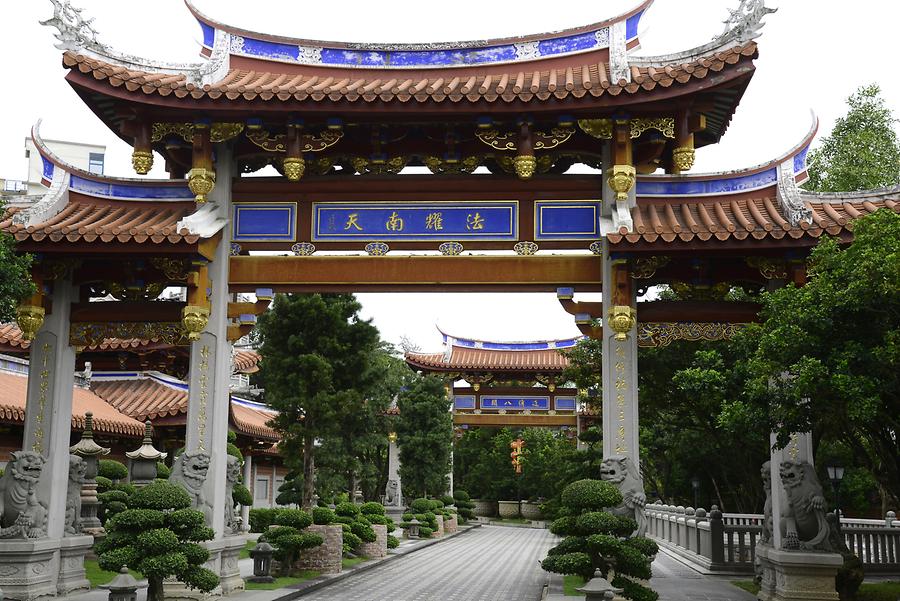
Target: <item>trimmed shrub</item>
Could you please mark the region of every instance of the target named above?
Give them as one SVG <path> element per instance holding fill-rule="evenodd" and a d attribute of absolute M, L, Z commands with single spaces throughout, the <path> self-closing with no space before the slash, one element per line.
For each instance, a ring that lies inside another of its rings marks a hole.
<path fill-rule="evenodd" d="M 337 515 L 343 517 L 355 518 L 360 512 L 360 508 L 356 505 L 350 502 L 342 502 L 337 505 L 334 510 Z"/>
<path fill-rule="evenodd" d="M 423 498 L 418 498 L 413 501 L 410 505 L 410 510 L 414 513 L 418 514 L 422 514 L 431 510 L 432 509 L 431 500 Z"/>
<path fill-rule="evenodd" d="M 343 551 L 345 554 L 352 553 L 352 551 L 362 543 L 362 541 L 357 535 L 350 532 L 345 531 L 343 537 Z"/>
<path fill-rule="evenodd" d="M 611 484 L 597 480 L 584 479 L 572 483 L 564 489 L 561 500 L 563 505 L 573 510 L 580 511 L 600 511 L 604 508 L 618 506 L 622 501 L 621 493 Z"/>
<path fill-rule="evenodd" d="M 363 504 L 358 508 L 363 515 L 370 516 L 374 515 L 379 516 L 384 516 L 385 512 L 385 508 L 381 503 L 373 502 L 368 502 Z"/>
<path fill-rule="evenodd" d="M 103 459 L 99 461 L 98 470 L 98 475 L 113 481 L 128 479 L 128 470 L 126 466 L 118 461 Z"/>
<path fill-rule="evenodd" d="M 432 528 L 425 526 L 420 526 L 419 530 L 419 534 L 420 538 L 431 538 L 434 532 Z"/>
<path fill-rule="evenodd" d="M 187 492 L 180 486 L 166 481 L 157 481 L 151 484 L 141 488 L 131 495 L 128 503 L 129 507 L 162 510 L 169 510 L 189 508 L 191 504 L 191 499 Z"/>
<path fill-rule="evenodd" d="M 293 528 L 297 530 L 302 530 L 310 526 L 313 522 L 311 515 L 305 511 L 298 509 L 284 509 L 275 517 L 275 524 L 279 526 L 284 526 Z"/>
<path fill-rule="evenodd" d="M 171 473 L 171 469 L 162 462 L 157 462 L 157 479 L 168 479 Z"/>
<path fill-rule="evenodd" d="M 256 508 L 249 511 L 249 519 L 250 531 L 256 533 L 263 533 L 274 523 L 278 515 L 283 510 L 274 508 Z"/>
<path fill-rule="evenodd" d="M 471 502 L 468 492 L 464 490 L 455 490 L 453 498 L 457 509 L 457 513 L 461 522 L 464 523 L 475 518 L 474 510 L 475 504 Z"/>
<path fill-rule="evenodd" d="M 253 498 L 248 488 L 241 484 L 235 484 L 232 491 L 232 501 L 234 505 L 248 506 L 252 506 L 253 502 Z"/>
<path fill-rule="evenodd" d="M 351 524 L 351 529 L 352 533 L 359 537 L 363 542 L 375 542 L 377 538 L 375 531 L 370 525 L 358 521 Z"/>
<path fill-rule="evenodd" d="M 113 485 L 112 481 L 108 478 L 98 475 L 95 479 L 97 486 L 98 493 L 105 492 L 112 489 Z"/>
<path fill-rule="evenodd" d="M 330 508 L 324 507 L 316 507 L 312 509 L 312 515 L 313 523 L 319 525 L 325 525 L 334 523 L 337 517 L 335 513 Z"/>
<path fill-rule="evenodd" d="M 387 546 L 389 549 L 393 549 L 398 547 L 400 542 L 398 538 L 392 535 L 388 535 L 387 538 Z"/>

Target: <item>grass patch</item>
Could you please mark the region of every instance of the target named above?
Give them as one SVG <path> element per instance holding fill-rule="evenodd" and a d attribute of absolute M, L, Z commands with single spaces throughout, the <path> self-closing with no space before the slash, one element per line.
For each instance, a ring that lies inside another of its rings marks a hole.
<path fill-rule="evenodd" d="M 884 581 L 886 582 L 863 583 L 860 588 L 857 595 L 857 601 L 895 601 L 900 598 L 900 581 Z"/>
<path fill-rule="evenodd" d="M 363 562 L 368 561 L 369 558 L 361 557 L 354 558 L 342 558 L 342 569 L 348 569 L 359 564 Z"/>
<path fill-rule="evenodd" d="M 749 580 L 744 580 L 742 581 L 731 581 L 731 584 L 748 592 L 755 595 L 760 591 L 760 587 L 755 581 Z"/>
<path fill-rule="evenodd" d="M 584 577 L 577 575 L 564 575 L 563 580 L 564 596 L 584 596 L 580 593 L 575 589 L 582 587 L 585 583 Z"/>
<path fill-rule="evenodd" d="M 314 578 L 320 575 L 319 571 L 311 570 L 304 570 L 291 577 L 282 577 L 276 578 L 274 582 L 270 583 L 260 583 L 245 581 L 245 588 L 248 590 L 271 590 L 283 588 Z"/>
<path fill-rule="evenodd" d="M 117 573 L 107 571 L 100 569 L 99 565 L 97 560 L 85 560 L 84 562 L 86 577 L 91 584 L 91 588 L 95 588 L 107 584 L 114 579 Z M 130 570 L 131 575 L 138 580 L 142 580 L 143 576 L 136 571 Z"/>
<path fill-rule="evenodd" d="M 257 543 L 256 541 L 248 540 L 245 546 L 245 548 L 240 551 L 239 555 L 239 559 L 245 559 L 250 558 L 249 552 L 255 547 Z"/>

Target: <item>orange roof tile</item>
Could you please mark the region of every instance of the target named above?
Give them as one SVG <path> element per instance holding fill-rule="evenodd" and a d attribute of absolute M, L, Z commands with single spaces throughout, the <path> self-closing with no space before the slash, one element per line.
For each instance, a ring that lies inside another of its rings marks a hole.
<path fill-rule="evenodd" d="M 190 234 L 186 229 L 176 230 L 177 222 L 196 211 L 195 203 L 184 202 L 140 202 L 118 201 L 90 198 L 71 193 L 69 203 L 57 214 L 44 222 L 26 227 L 13 223 L 12 217 L 18 209 L 10 209 L 0 220 L 0 231 L 13 235 L 16 240 L 86 242 L 130 242 L 177 243 L 181 242 L 194 243 L 200 239 L 200 235 Z"/>
<path fill-rule="evenodd" d="M 416 367 L 453 371 L 460 370 L 480 370 L 562 372 L 568 365 L 568 358 L 558 349 L 536 350 L 491 350 L 467 348 L 453 345 L 449 360 L 445 362 L 443 353 L 430 354 L 416 353 L 406 353 L 406 361 Z"/>
<path fill-rule="evenodd" d="M 233 357 L 234 367 L 234 371 L 237 373 L 251 374 L 259 371 L 259 367 L 258 365 L 261 360 L 261 356 L 256 351 L 250 350 L 236 350 Z"/>
<path fill-rule="evenodd" d="M 141 437 L 144 433 L 144 424 L 118 411 L 88 389 L 75 387 L 73 392 L 72 429 L 83 429 L 87 412 L 93 412 L 94 430 L 102 433 Z M 24 422 L 28 379 L 26 375 L 0 371 L 0 420 L 16 422 Z"/>
<path fill-rule="evenodd" d="M 829 195 L 804 195 L 805 204 L 812 212 L 812 223 L 801 222 L 799 226 L 792 226 L 782 214 L 774 187 L 750 195 L 718 196 L 708 200 L 699 198 L 656 200 L 640 199 L 631 212 L 635 230 L 628 234 L 611 233 L 607 236 L 611 244 L 647 243 L 701 240 L 781 239 L 785 237 L 796 239 L 806 236 L 816 239 L 824 234 L 837 235 L 844 231 L 852 231 L 852 220 L 885 207 L 900 212 L 900 190 L 881 194 L 837 196 Z"/>
<path fill-rule="evenodd" d="M 256 60 L 234 61 L 246 68 L 233 68 L 218 82 L 200 87 L 188 82 L 186 76 L 131 70 L 84 55 L 66 51 L 63 56 L 63 66 L 130 92 L 179 98 L 248 101 L 296 101 L 403 102 L 496 102 L 563 100 L 569 98 L 633 95 L 704 79 L 729 67 L 756 57 L 758 45 L 752 41 L 726 49 L 716 51 L 682 64 L 646 66 L 631 66 L 632 82 L 612 81 L 608 64 L 604 62 L 586 62 L 591 55 L 577 55 L 551 70 L 540 61 L 522 63 L 490 68 L 445 68 L 433 72 L 421 71 L 405 73 L 373 69 L 292 66 Z M 274 67 L 282 70 L 278 72 L 266 71 Z"/>
<path fill-rule="evenodd" d="M 238 402 L 233 402 L 231 406 L 231 414 L 232 420 L 235 426 L 240 432 L 262 438 L 276 440 L 280 440 L 281 436 L 268 424 L 275 417 L 276 413 L 272 411 L 254 407 Z"/>
<path fill-rule="evenodd" d="M 17 354 L 28 349 L 31 343 L 23 339 L 21 332 L 15 322 L 0 323 L 0 351 Z M 153 346 L 159 343 L 161 339 L 142 339 L 132 338 L 128 339 L 114 338 L 107 338 L 98 344 L 87 347 L 89 350 L 102 351 L 125 350 Z"/>

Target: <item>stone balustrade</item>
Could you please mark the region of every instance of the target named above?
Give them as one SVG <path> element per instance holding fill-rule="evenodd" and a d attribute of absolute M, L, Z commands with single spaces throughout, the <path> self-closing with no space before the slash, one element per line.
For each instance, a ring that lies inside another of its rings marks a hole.
<path fill-rule="evenodd" d="M 762 531 L 763 516 L 759 514 L 740 514 L 722 513 L 715 505 L 708 513 L 705 509 L 661 504 L 646 505 L 647 536 L 669 551 L 710 572 L 744 574 L 753 574 L 757 543 Z M 849 548 L 861 558 L 867 573 L 900 574 L 900 523 L 893 512 L 889 512 L 884 520 L 841 519 L 842 534 Z"/>

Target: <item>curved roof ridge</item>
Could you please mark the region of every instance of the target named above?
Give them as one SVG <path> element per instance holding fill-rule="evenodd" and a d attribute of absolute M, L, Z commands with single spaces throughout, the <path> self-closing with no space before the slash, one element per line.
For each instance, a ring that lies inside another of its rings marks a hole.
<path fill-rule="evenodd" d="M 711 177 L 727 178 L 744 176 L 766 170 L 801 156 L 803 160 L 803 169 L 797 172 L 805 170 L 805 154 L 817 134 L 819 126 L 819 119 L 813 110 L 810 111 L 812 122 L 810 128 L 803 138 L 790 149 L 775 158 L 753 166 L 731 170 L 695 173 L 693 172 L 676 175 L 664 174 L 655 174 L 639 175 L 637 180 L 675 180 L 682 181 L 694 179 L 707 179 Z"/>
<path fill-rule="evenodd" d="M 61 50 L 96 58 L 127 69 L 181 75 L 194 85 L 203 85 L 218 81 L 225 77 L 230 67 L 228 48 L 230 36 L 226 34 L 216 36 L 212 48 L 212 52 L 206 61 L 198 63 L 182 63 L 152 60 L 118 51 L 98 39 L 98 33 L 91 25 L 93 19 L 88 19 L 82 16 L 82 9 L 76 8 L 67 0 L 50 0 L 55 11 L 51 18 L 39 23 L 57 29 L 55 36 L 58 41 L 55 47 Z"/>
<path fill-rule="evenodd" d="M 63 171 L 91 181 L 113 184 L 129 184 L 142 185 L 187 186 L 187 179 L 151 178 L 131 178 L 98 174 L 84 170 L 67 162 L 53 152 L 45 142 L 40 134 L 40 129 L 43 119 L 38 119 L 31 129 L 31 136 L 36 148 L 43 159 L 45 159 Z M 184 199 L 191 200 L 193 196 Z"/>
<path fill-rule="evenodd" d="M 879 200 L 887 197 L 896 196 L 900 197 L 900 184 L 896 185 L 864 190 L 843 192 L 819 192 L 800 189 L 802 199 L 809 202 L 837 203 L 840 204 L 846 201 L 862 201 L 874 199 Z"/>
<path fill-rule="evenodd" d="M 584 337 L 580 334 L 576 336 L 562 338 L 520 341 L 505 341 L 487 340 L 472 338 L 454 336 L 446 333 L 438 327 L 438 331 L 442 334 L 445 344 L 449 343 L 453 346 L 490 345 L 502 346 L 504 349 L 495 348 L 497 349 L 486 348 L 483 350 L 515 350 L 507 347 L 545 345 L 549 345 L 544 348 L 553 348 L 558 347 L 559 343 L 572 343 Z M 539 349 L 529 348 L 524 350 L 541 350 Z M 422 353 L 425 354 L 436 354 L 434 353 Z"/>
<path fill-rule="evenodd" d="M 765 6 L 765 0 L 741 0 L 739 8 L 734 10 L 729 9 L 730 17 L 725 21 L 726 27 L 725 31 L 706 44 L 682 51 L 660 55 L 650 56 L 635 56 L 629 57 L 629 62 L 636 67 L 679 64 L 693 61 L 699 58 L 738 45 L 754 40 L 761 35 L 761 30 L 764 25 L 762 19 L 767 15 L 778 11 Z"/>
<path fill-rule="evenodd" d="M 330 40 L 316 40 L 271 34 L 235 27 L 211 18 L 199 10 L 191 0 L 184 0 L 186 7 L 198 21 L 213 28 L 234 35 L 251 37 L 255 39 L 305 46 L 317 46 L 357 50 L 416 51 L 439 49 L 464 49 L 540 41 L 599 30 L 624 21 L 646 10 L 653 4 L 654 0 L 640 0 L 636 7 L 612 17 L 590 24 L 541 33 L 474 40 L 442 42 L 408 43 L 381 43 L 369 42 L 359 43 Z"/>

